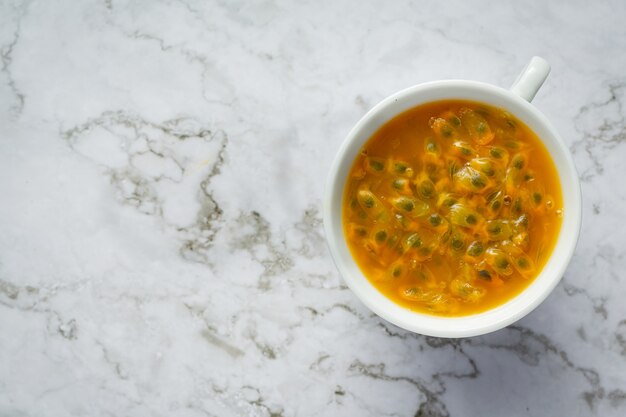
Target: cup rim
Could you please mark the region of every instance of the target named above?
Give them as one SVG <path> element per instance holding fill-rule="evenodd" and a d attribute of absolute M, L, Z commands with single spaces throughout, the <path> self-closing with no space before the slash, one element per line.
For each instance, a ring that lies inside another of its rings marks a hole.
<path fill-rule="evenodd" d="M 331 166 L 326 183 L 323 205 L 323 217 L 327 243 L 333 259 L 343 279 L 348 286 L 367 307 L 382 318 L 404 329 L 430 336 L 457 338 L 481 335 L 498 330 L 524 317 L 545 300 L 559 282 L 574 252 L 580 231 L 582 219 L 582 205 L 579 179 L 570 153 L 561 137 L 548 120 L 535 106 L 508 90 L 482 82 L 463 80 L 439 80 L 415 85 L 399 91 L 385 98 L 365 114 L 350 131 L 339 147 Z M 551 156 L 558 172 L 563 195 L 564 215 L 556 245 L 539 275 L 520 293 L 505 303 L 481 313 L 464 316 L 442 317 L 410 310 L 393 302 L 376 289 L 363 274 L 349 252 L 343 232 L 341 207 L 347 172 L 352 165 L 357 152 L 378 128 L 404 111 L 422 104 L 445 99 L 456 99 L 482 102 L 496 107 L 505 108 L 529 126 L 544 144 Z"/>

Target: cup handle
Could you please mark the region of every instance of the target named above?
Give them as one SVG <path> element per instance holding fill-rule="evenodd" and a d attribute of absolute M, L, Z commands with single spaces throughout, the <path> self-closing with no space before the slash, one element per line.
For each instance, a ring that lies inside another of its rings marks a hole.
<path fill-rule="evenodd" d="M 520 74 L 510 89 L 511 92 L 518 95 L 527 101 L 531 102 L 539 89 L 542 86 L 550 71 L 550 66 L 546 60 L 538 56 L 534 56 Z"/>

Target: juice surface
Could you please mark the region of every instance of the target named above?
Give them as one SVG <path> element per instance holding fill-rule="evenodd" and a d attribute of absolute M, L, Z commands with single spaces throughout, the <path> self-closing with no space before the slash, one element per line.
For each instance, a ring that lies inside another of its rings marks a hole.
<path fill-rule="evenodd" d="M 549 154 L 539 139 L 526 125 L 504 110 L 470 101 L 446 100 L 418 106 L 399 115 L 380 128 L 363 147 L 352 166 L 345 185 L 343 203 L 343 227 L 349 248 L 360 269 L 375 287 L 393 301 L 407 308 L 436 315 L 459 316 L 480 313 L 505 303 L 526 288 L 539 273 L 549 257 L 558 237 L 562 216 L 562 195 L 557 171 Z"/>

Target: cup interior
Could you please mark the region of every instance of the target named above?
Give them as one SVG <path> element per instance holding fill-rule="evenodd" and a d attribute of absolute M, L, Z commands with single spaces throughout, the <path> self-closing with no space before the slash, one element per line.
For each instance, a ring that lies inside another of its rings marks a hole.
<path fill-rule="evenodd" d="M 488 84 L 470 81 L 451 80 L 426 83 L 405 89 L 385 99 L 366 114 L 350 132 L 339 148 L 328 177 L 324 202 L 324 223 L 328 244 L 335 263 L 346 283 L 362 302 L 379 316 L 400 327 L 421 334 L 440 337 L 467 337 L 488 333 L 504 327 L 520 319 L 539 305 L 550 293 L 559 282 L 574 252 L 581 224 L 581 197 L 579 180 L 569 151 L 556 131 L 544 115 L 528 102 L 507 90 Z M 518 295 L 507 302 L 493 309 L 474 315 L 455 317 L 442 317 L 412 311 L 394 303 L 377 290 L 364 275 L 352 257 L 343 233 L 342 220 L 342 199 L 347 176 L 354 160 L 361 148 L 380 127 L 399 114 L 418 105 L 446 99 L 470 100 L 505 109 L 522 121 L 541 139 L 552 158 L 558 173 L 563 195 L 563 217 L 560 233 L 553 251 L 545 266 L 532 283 Z"/>

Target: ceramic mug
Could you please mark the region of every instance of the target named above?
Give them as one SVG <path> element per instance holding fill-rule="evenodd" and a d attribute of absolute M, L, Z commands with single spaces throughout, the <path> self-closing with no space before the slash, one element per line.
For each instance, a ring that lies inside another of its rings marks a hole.
<path fill-rule="evenodd" d="M 341 145 L 332 164 L 327 181 L 323 209 L 325 231 L 329 248 L 337 267 L 348 286 L 367 307 L 384 319 L 402 328 L 425 335 L 451 338 L 475 336 L 498 330 L 518 320 L 528 314 L 546 298 L 559 282 L 573 254 L 579 234 L 581 223 L 581 196 L 579 179 L 571 155 L 562 139 L 546 117 L 530 103 L 550 72 L 549 64 L 543 58 L 533 57 L 509 90 L 485 83 L 461 80 L 447 80 L 424 83 L 400 91 L 385 99 L 368 112 L 353 128 Z M 478 314 L 456 317 L 443 317 L 412 311 L 393 302 L 376 289 L 363 274 L 352 257 L 343 232 L 342 221 L 342 202 L 347 175 L 361 148 L 382 125 L 407 110 L 429 102 L 450 99 L 470 100 L 505 109 L 522 121 L 541 139 L 552 158 L 558 173 L 563 195 L 563 215 L 561 229 L 554 249 L 548 261 L 534 281 L 518 295 L 502 305 Z"/>

